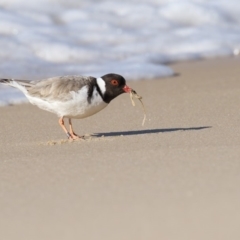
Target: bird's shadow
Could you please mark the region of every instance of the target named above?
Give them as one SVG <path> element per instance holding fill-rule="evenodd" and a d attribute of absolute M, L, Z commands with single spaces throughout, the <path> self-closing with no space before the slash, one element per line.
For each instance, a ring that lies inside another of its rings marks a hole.
<path fill-rule="evenodd" d="M 97 137 L 102 137 L 102 136 L 106 137 L 123 136 L 137 135 L 150 134 L 162 133 L 180 131 L 194 131 L 201 130 L 213 127 L 211 126 L 200 126 L 202 127 L 198 127 L 180 128 L 172 128 L 154 129 L 139 130 L 129 131 L 124 131 L 112 132 L 108 132 L 98 133 L 92 134 L 92 136 Z"/>

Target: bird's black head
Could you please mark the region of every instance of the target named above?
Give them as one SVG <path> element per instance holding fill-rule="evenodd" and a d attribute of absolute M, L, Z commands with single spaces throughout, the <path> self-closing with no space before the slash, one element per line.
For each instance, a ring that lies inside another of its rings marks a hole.
<path fill-rule="evenodd" d="M 120 75 L 112 73 L 110 73 L 100 77 L 105 81 L 106 85 L 106 90 L 103 96 L 105 102 L 109 103 L 112 100 L 116 97 L 123 93 L 128 93 L 132 90 L 126 84 L 126 80 Z"/>

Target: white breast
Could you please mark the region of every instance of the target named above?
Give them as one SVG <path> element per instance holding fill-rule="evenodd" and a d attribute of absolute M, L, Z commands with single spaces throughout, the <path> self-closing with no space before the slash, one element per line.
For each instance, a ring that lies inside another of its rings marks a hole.
<path fill-rule="evenodd" d="M 90 103 L 89 103 L 87 98 L 88 96 L 88 87 L 86 86 L 82 88 L 77 92 L 70 92 L 71 96 L 70 100 L 65 101 L 53 100 L 50 101 L 41 99 L 41 98 L 32 97 L 28 95 L 26 95 L 30 102 L 35 105 L 44 110 L 46 110 L 52 112 L 56 114 L 60 117 L 79 118 L 85 118 L 94 114 L 98 112 L 107 106 L 108 104 L 104 102 L 95 87 L 94 88 L 92 96 Z"/>

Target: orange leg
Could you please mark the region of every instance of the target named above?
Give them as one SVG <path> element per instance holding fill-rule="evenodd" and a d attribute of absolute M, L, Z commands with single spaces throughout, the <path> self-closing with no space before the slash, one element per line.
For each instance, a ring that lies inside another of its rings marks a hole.
<path fill-rule="evenodd" d="M 59 123 L 62 128 L 66 134 L 68 138 L 72 139 L 72 136 L 71 135 L 66 128 L 64 124 L 64 121 L 62 116 L 59 120 Z"/>
<path fill-rule="evenodd" d="M 70 130 L 70 134 L 73 140 L 74 139 L 79 139 L 80 138 L 76 133 L 75 134 L 73 130 L 71 118 L 69 118 L 69 124 Z"/>

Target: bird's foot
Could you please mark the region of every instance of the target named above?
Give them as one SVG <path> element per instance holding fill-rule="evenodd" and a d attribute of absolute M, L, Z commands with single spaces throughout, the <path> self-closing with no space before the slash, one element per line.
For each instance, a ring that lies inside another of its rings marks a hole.
<path fill-rule="evenodd" d="M 67 132 L 67 136 L 69 140 L 76 140 L 83 139 L 83 137 L 79 136 L 73 132 L 71 133 Z"/>

